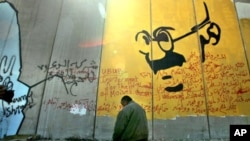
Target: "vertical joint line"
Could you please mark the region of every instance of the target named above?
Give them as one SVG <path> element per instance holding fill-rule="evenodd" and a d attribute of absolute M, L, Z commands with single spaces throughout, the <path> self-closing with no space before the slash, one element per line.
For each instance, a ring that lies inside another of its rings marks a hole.
<path fill-rule="evenodd" d="M 98 107 L 97 106 L 98 102 L 99 90 L 100 81 L 101 67 L 101 62 L 103 54 L 102 51 L 103 53 L 103 49 L 104 43 L 103 45 L 104 38 L 105 28 L 105 24 L 106 16 L 103 21 L 102 34 L 102 41 L 100 54 L 99 67 L 99 72 L 98 77 L 100 78 L 96 80 L 98 80 L 97 85 L 96 101 L 95 108 L 94 120 L 93 127 L 93 132 L 92 137 L 93 135 L 93 140 L 97 140 L 95 138 L 95 131 L 97 119 L 97 111 Z M 105 0 L 105 13 L 106 11 L 105 16 L 107 12 L 107 6 L 108 0 Z"/>
<path fill-rule="evenodd" d="M 43 88 L 41 102 L 40 100 L 41 105 L 40 105 L 38 114 L 38 118 L 36 124 L 35 133 L 36 135 L 38 131 L 38 127 L 40 119 L 41 112 L 42 106 L 42 101 L 43 101 L 45 96 L 44 94 L 46 86 L 47 81 L 43 82 L 45 83 Z M 58 29 L 58 27 L 61 16 L 63 5 L 64 0 L 63 2 L 62 0 L 60 10 L 60 15 L 59 15 L 57 20 L 58 22 L 56 28 L 56 34 L 54 36 L 52 47 L 51 55 L 50 56 L 49 61 L 49 65 L 53 54 L 54 45 L 55 45 L 56 36 Z M 48 76 L 48 73 L 47 71 L 45 78 L 49 77 Z M 45 125 L 46 127 L 46 122 Z"/>
<path fill-rule="evenodd" d="M 209 113 L 208 100 L 206 88 L 205 77 L 203 71 L 204 73 L 204 67 L 202 63 L 202 61 L 200 64 L 202 77 L 203 83 L 202 83 L 204 88 L 203 89 L 203 90 L 205 101 L 206 112 L 207 122 L 208 129 L 209 139 L 211 139 L 210 122 Z M 195 0 L 192 0 L 193 5 L 194 17 L 195 23 L 197 26 L 197 17 L 196 13 L 197 13 L 195 4 Z M 201 45 L 199 37 L 199 31 L 197 31 L 197 35 L 196 33 L 198 39 L 197 39 L 199 47 L 198 50 L 199 48 L 199 52 L 201 55 L 201 50 L 202 51 L 200 47 L 201 47 Z M 200 58 L 200 60 L 202 60 L 202 56 Z"/>
<path fill-rule="evenodd" d="M 151 91 L 152 95 L 152 99 L 151 97 L 152 101 L 151 108 L 152 113 L 151 117 L 152 119 L 152 128 L 151 126 L 152 130 L 152 140 L 154 140 L 154 107 L 153 109 L 154 105 L 154 84 L 153 73 L 152 71 L 151 75 L 152 89 L 152 93 Z M 151 32 L 150 34 L 152 35 L 152 0 L 149 0 L 149 6 L 150 10 L 149 8 L 150 20 L 150 32 Z M 151 42 L 151 60 L 153 57 L 153 46 Z M 154 65 L 152 61 L 152 66 Z"/>
<path fill-rule="evenodd" d="M 248 73 L 250 76 L 250 66 L 247 56 L 247 48 L 246 50 L 247 46 L 246 48 L 247 45 L 246 45 L 243 33 L 243 29 L 242 31 L 243 28 L 242 28 L 240 20 L 238 11 L 237 10 L 235 2 L 236 3 L 234 0 L 234 8 L 236 13 L 238 25 L 239 26 L 240 34 L 243 46 L 245 56 L 248 68 Z"/>

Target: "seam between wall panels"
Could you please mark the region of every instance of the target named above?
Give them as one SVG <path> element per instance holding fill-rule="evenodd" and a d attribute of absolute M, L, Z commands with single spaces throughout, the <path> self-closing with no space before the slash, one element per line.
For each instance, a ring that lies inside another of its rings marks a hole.
<path fill-rule="evenodd" d="M 58 20 L 56 27 L 56 34 L 54 36 L 52 47 L 52 49 L 49 60 L 48 64 L 50 64 L 53 53 L 53 51 L 54 47 L 57 34 L 59 23 L 61 16 L 63 5 L 64 1 L 62 1 L 61 4 L 60 11 L 60 15 L 58 17 L 57 22 Z M 42 91 L 42 97 L 40 102 L 41 104 L 39 108 L 39 110 L 38 117 L 36 125 L 35 134 L 37 134 L 38 130 L 39 123 L 40 119 L 40 115 L 42 107 L 42 102 L 44 98 L 44 94 L 46 86 L 47 81 L 43 82 L 45 83 Z M 47 77 L 48 79 L 48 73 L 50 72 L 47 72 L 46 74 L 45 81 L 46 79 Z M 38 85 L 36 84 L 32 86 Z"/>
<path fill-rule="evenodd" d="M 233 2 L 235 13 L 236 11 L 236 15 L 239 28 L 241 38 L 243 46 L 245 57 L 247 63 L 248 69 L 248 73 L 250 76 L 250 66 L 247 56 L 248 58 L 247 54 L 247 51 L 246 46 L 248 45 L 246 45 L 244 36 L 242 32 L 243 32 L 242 29 L 243 29 L 240 22 L 239 14 L 236 7 L 236 2 L 235 1 Z"/>
<path fill-rule="evenodd" d="M 152 105 L 151 103 L 152 113 L 151 117 L 152 119 L 152 128 L 151 126 L 152 130 L 152 140 L 154 140 L 154 107 L 153 109 L 154 105 L 154 85 L 152 85 L 152 92 L 151 90 L 152 96 L 151 98 L 152 102 L 151 100 Z M 153 20 L 152 15 L 152 0 L 149 0 L 149 10 L 150 20 L 149 18 L 150 22 L 150 30 L 152 36 L 152 18 Z M 154 84 L 153 81 L 154 81 L 153 77 L 153 73 L 151 70 L 151 80 L 152 84 Z M 153 52 L 153 47 L 152 43 L 150 48 L 151 52 Z M 153 53 L 151 53 L 151 58 L 153 58 Z M 152 61 L 152 66 L 154 65 Z"/>
<path fill-rule="evenodd" d="M 96 98 L 95 111 L 94 118 L 93 127 L 93 131 L 92 136 L 94 141 L 95 139 L 95 131 L 96 125 L 97 119 L 96 121 L 97 117 L 97 111 L 98 107 L 97 106 L 98 102 L 99 90 L 100 76 L 101 72 L 101 66 L 102 62 L 101 64 L 102 58 L 103 53 L 102 55 L 103 47 L 104 43 L 103 45 L 104 38 L 105 26 L 106 16 L 103 21 L 102 34 L 102 39 L 101 43 L 102 41 L 100 53 L 99 68 L 99 72 L 98 77 L 99 79 L 97 79 L 97 89 Z M 107 6 L 108 0 L 105 0 L 105 12 L 107 12 Z"/>
<path fill-rule="evenodd" d="M 207 123 L 208 131 L 209 139 L 211 139 L 210 123 L 209 114 L 208 100 L 206 88 L 207 88 L 206 86 L 204 72 L 204 64 L 203 66 L 202 62 L 200 62 L 201 72 L 203 82 L 202 80 L 202 82 L 203 88 L 204 86 L 203 90 L 205 102 L 206 109 L 206 113 Z M 194 15 L 195 24 L 198 25 L 197 23 L 196 8 L 195 4 L 196 0 L 192 0 L 193 5 L 193 9 Z M 201 45 L 201 43 L 199 37 L 199 32 L 198 30 L 196 34 L 197 36 L 198 45 L 199 53 L 202 54 Z M 202 60 L 202 56 L 201 54 L 200 60 Z"/>

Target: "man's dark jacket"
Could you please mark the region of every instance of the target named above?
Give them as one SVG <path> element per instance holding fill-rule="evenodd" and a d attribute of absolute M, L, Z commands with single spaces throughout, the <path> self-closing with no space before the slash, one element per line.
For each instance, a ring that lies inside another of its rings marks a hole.
<path fill-rule="evenodd" d="M 135 141 L 148 138 L 148 125 L 145 111 L 144 110 L 141 106 L 133 101 L 130 101 L 119 113 L 116 120 L 113 136 L 113 141 Z"/>

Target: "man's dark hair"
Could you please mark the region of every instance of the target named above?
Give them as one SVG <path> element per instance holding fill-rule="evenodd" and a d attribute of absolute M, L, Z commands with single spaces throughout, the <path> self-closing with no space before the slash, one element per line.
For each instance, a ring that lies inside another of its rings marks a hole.
<path fill-rule="evenodd" d="M 125 101 L 129 102 L 132 101 L 132 98 L 126 95 L 127 96 L 123 96 L 121 100 L 121 101 Z"/>

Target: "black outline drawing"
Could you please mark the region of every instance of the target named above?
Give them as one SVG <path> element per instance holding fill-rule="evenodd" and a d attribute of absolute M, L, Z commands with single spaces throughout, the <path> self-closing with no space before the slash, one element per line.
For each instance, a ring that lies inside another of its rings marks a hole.
<path fill-rule="evenodd" d="M 0 82 L 2 82 L 1 86 L 5 92 L 0 95 L 0 99 L 2 100 L 3 114 L 4 117 L 6 113 L 4 104 L 4 101 L 8 103 L 9 104 L 12 102 L 15 91 L 14 89 L 13 91 L 13 85 L 14 85 L 10 77 L 8 75 L 7 78 L 3 78 L 0 73 Z M 66 84 L 62 76 L 58 75 L 53 75 L 46 78 L 32 85 L 29 85 L 25 83 L 20 80 L 20 74 L 17 79 L 17 82 L 19 82 L 25 85 L 28 89 L 26 97 L 26 102 L 23 106 L 21 111 L 24 117 L 23 118 L 18 127 L 17 132 L 18 133 L 23 122 L 25 118 L 24 110 L 28 103 L 28 97 L 31 92 L 30 90 L 34 87 L 42 83 L 55 77 L 57 77 L 61 79 L 65 87 L 65 91 L 69 94 L 69 92 L 66 86 Z M 17 20 L 19 36 L 19 54 L 20 58 L 17 59 L 20 59 L 20 71 L 22 67 L 21 47 L 21 36 L 19 22 L 18 16 L 18 12 L 12 3 L 11 3 L 7 1 L 1 1 L 0 4 L 3 3 L 7 3 L 15 12 Z M 4 68 L 3 70 L 4 72 L 8 70 L 12 70 L 10 72 L 10 75 L 12 75 L 13 65 L 12 68 L 10 68 L 12 63 L 13 64 L 15 64 L 16 58 L 17 60 L 16 56 L 13 56 L 11 57 L 10 66 L 8 66 L 6 70 Z M 8 56 L 3 56 L 0 61 L 5 61 L 3 62 L 6 66 L 7 57 Z M 1 122 L 2 122 L 1 118 L 0 121 Z"/>
<path fill-rule="evenodd" d="M 204 1 L 204 5 L 206 14 L 206 18 L 199 24 L 192 27 L 190 31 L 185 34 L 181 36 L 173 39 L 169 31 L 170 30 L 175 30 L 174 28 L 170 27 L 159 27 L 153 31 L 152 36 L 150 35 L 148 31 L 144 30 L 141 31 L 136 34 L 135 39 L 137 42 L 138 40 L 138 36 L 142 34 L 142 37 L 145 41 L 146 45 L 150 45 L 150 42 L 156 41 L 158 46 L 165 54 L 166 55 L 162 58 L 157 60 L 150 60 L 150 56 L 149 52 L 144 52 L 141 50 L 138 51 L 142 54 L 145 55 L 145 59 L 148 64 L 155 74 L 159 71 L 161 70 L 168 69 L 175 66 L 182 66 L 185 61 L 186 63 L 186 61 L 183 55 L 178 53 L 174 52 L 174 43 L 192 34 L 197 32 L 204 27 L 206 26 L 204 25 L 209 25 L 209 26 L 206 31 L 209 37 L 207 40 L 203 35 L 198 36 L 200 37 L 201 50 L 202 62 L 205 62 L 205 45 L 209 43 L 213 37 L 216 41 L 211 44 L 214 45 L 214 46 L 218 44 L 220 40 L 221 34 L 221 30 L 218 24 L 215 23 L 210 21 L 210 18 L 207 6 L 205 2 Z M 175 92 L 182 91 L 183 89 L 183 85 L 182 83 L 178 84 L 178 85 L 170 87 L 166 87 L 165 90 L 169 92 Z M 169 50 L 164 49 L 160 43 L 163 42 L 170 42 L 170 46 L 171 46 Z M 163 80 L 172 78 L 173 77 L 169 75 L 167 76 L 162 77 Z M 216 29 L 218 33 L 215 33 L 211 30 L 214 28 Z"/>

